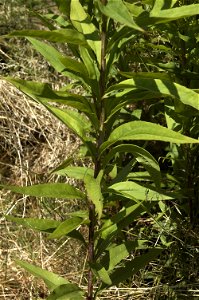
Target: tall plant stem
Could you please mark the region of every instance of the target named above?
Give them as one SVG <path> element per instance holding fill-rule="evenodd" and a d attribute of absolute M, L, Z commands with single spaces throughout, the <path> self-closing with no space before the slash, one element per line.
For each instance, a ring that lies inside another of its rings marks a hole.
<path fill-rule="evenodd" d="M 94 178 L 98 178 L 97 177 L 101 169 L 101 162 L 99 158 L 98 153 L 100 146 L 104 141 L 105 133 L 104 123 L 105 119 L 105 112 L 103 98 L 106 86 L 106 56 L 105 58 L 106 52 L 106 33 L 107 19 L 103 14 L 102 16 L 101 39 L 101 53 L 100 76 L 100 95 L 99 104 L 100 108 L 99 115 L 100 127 L 98 135 L 97 142 L 96 140 L 97 148 L 96 159 L 94 169 Z M 91 267 L 95 260 L 94 253 L 94 235 L 95 231 L 96 219 L 95 207 L 91 202 L 89 205 L 89 218 L 90 222 L 89 227 L 89 234 L 88 257 L 89 266 L 90 265 L 88 273 L 88 291 L 87 300 L 94 300 L 93 292 L 93 288 L 94 282 L 93 273 Z M 106 5 L 106 0 L 101 0 L 102 4 Z"/>

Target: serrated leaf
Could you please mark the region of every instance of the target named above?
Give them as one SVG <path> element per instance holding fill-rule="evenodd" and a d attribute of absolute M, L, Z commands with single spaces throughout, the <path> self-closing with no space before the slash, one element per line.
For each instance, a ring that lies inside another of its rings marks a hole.
<path fill-rule="evenodd" d="M 85 199 L 85 197 L 84 193 L 72 186 L 68 184 L 62 183 L 48 183 L 46 184 L 41 184 L 21 187 L 21 186 L 0 185 L 0 188 L 12 191 L 13 192 L 27 195 L 31 196 L 40 197 L 57 198 L 66 199 Z"/>
<path fill-rule="evenodd" d="M 85 220 L 79 217 L 71 217 L 60 224 L 48 237 L 48 239 L 55 239 L 60 238 L 65 235 L 66 235 L 79 227 L 84 221 Z"/>
<path fill-rule="evenodd" d="M 51 291 L 58 287 L 59 286 L 64 284 L 68 284 L 69 282 L 65 279 L 59 276 L 58 275 L 43 269 L 39 267 L 20 260 L 16 260 L 16 263 L 23 268 L 29 272 L 33 275 L 39 278 L 43 279 L 49 290 Z"/>
<path fill-rule="evenodd" d="M 103 14 L 107 16 L 122 24 L 132 28 L 136 30 L 141 31 L 143 32 L 144 30 L 136 24 L 133 18 L 133 17 L 125 4 L 122 0 L 116 0 L 118 1 L 112 0 L 108 0 L 106 4 L 104 6 L 100 0 L 98 0 L 98 4 L 99 8 Z"/>
<path fill-rule="evenodd" d="M 48 297 L 47 300 L 82 300 L 84 299 L 83 294 L 84 296 L 84 293 L 77 285 L 68 283 L 69 284 L 65 284 L 61 285 L 55 289 L 53 291 Z"/>

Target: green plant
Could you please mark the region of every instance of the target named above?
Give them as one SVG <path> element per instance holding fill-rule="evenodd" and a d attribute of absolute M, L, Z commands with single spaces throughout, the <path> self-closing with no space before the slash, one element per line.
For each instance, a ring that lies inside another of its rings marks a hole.
<path fill-rule="evenodd" d="M 26 37 L 37 51 L 41 53 L 55 70 L 72 81 L 59 90 L 53 90 L 49 84 L 29 81 L 8 77 L 3 78 L 34 100 L 40 103 L 74 132 L 82 144 L 76 157 L 70 157 L 52 173 L 73 178 L 82 182 L 84 187 L 78 189 L 72 185 L 61 183 L 45 183 L 25 187 L 1 185 L 2 188 L 32 196 L 41 197 L 69 199 L 79 199 L 85 203 L 85 210 L 68 214 L 63 222 L 57 220 L 21 218 L 6 215 L 7 219 L 28 227 L 47 233 L 49 239 L 57 239 L 67 235 L 82 242 L 88 252 L 88 283 L 87 300 L 95 299 L 99 291 L 114 285 L 118 285 L 132 276 L 160 254 L 169 245 L 164 237 L 157 245 L 149 245 L 149 240 L 131 238 L 123 232 L 141 215 L 148 214 L 153 218 L 152 210 L 157 203 L 161 208 L 164 200 L 171 200 L 179 197 L 178 193 L 165 190 L 161 178 L 160 168 L 155 158 L 145 149 L 147 145 L 146 141 L 160 141 L 178 144 L 197 144 L 199 141 L 155 123 L 140 120 L 139 108 L 130 113 L 127 105 L 136 105 L 140 101 L 168 101 L 175 102 L 198 109 L 199 97 L 197 92 L 173 81 L 167 73 L 155 72 L 132 72 L 131 61 L 123 60 L 127 45 L 141 36 L 146 37 L 151 28 L 156 28 L 168 22 L 197 14 L 198 4 L 172 8 L 177 1 L 142 1 L 143 4 L 111 0 L 85 1 L 74 0 L 66 1 L 56 0 L 62 16 L 51 14 L 38 16 L 50 30 L 29 30 L 10 33 L 7 37 Z M 17 263 L 36 276 L 44 280 L 51 292 L 47 299 L 83 299 L 83 291 L 77 286 L 54 274 L 22 261 Z M 53 43 L 67 43 L 73 58 L 62 53 L 49 43 L 40 41 L 40 38 Z M 77 167 L 72 164 L 80 155 L 83 160 L 91 159 L 93 167 Z M 79 226 L 88 226 L 88 240 L 79 231 Z M 134 249 L 140 249 L 140 255 L 133 259 L 131 254 Z M 71 92 L 76 87 L 80 87 L 81 95 Z M 145 171 L 136 172 L 138 163 Z M 153 221 L 161 228 L 159 220 Z M 130 159 L 126 159 L 130 153 Z"/>

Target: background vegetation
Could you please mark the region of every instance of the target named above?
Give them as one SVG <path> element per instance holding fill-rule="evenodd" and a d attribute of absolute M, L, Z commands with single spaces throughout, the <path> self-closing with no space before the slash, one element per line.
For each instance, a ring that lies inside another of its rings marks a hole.
<path fill-rule="evenodd" d="M 198 146 L 185 146 L 173 149 L 155 142 L 147 144 L 147 148 L 159 161 L 163 176 L 169 180 L 165 185 L 165 189 L 178 189 L 183 197 L 177 202 L 170 202 L 168 206 L 162 203 L 161 209 L 155 208 L 153 212 L 153 218 L 149 215 L 142 216 L 136 223 L 133 228 L 127 228 L 128 235 L 132 234 L 158 242 L 159 238 L 172 245 L 158 259 L 136 275 L 131 281 L 127 282 L 117 290 L 107 291 L 107 295 L 102 295 L 101 299 L 197 299 L 199 287 L 198 276 L 199 251 L 198 246 L 198 213 L 199 191 L 198 185 L 199 165 Z M 42 181 L 63 181 L 61 177 L 49 175 L 48 171 L 72 153 L 79 145 L 79 141 L 57 121 L 39 106 L 29 100 L 2 80 L 1 84 L 0 147 L 1 157 L 0 161 L 1 181 L 5 183 L 24 184 L 30 184 Z M 76 200 L 67 209 L 61 200 L 55 200 L 47 203 L 34 198 L 14 196 L 8 192 L 1 192 L 1 242 L 0 281 L 2 292 L 2 299 L 22 299 L 45 298 L 46 290 L 42 283 L 37 281 L 16 267 L 13 260 L 17 257 L 40 265 L 65 276 L 83 286 L 87 283 L 83 281 L 84 261 L 79 258 L 84 257 L 81 247 L 67 238 L 56 247 L 42 236 L 30 230 L 25 233 L 21 227 L 17 227 L 3 218 L 4 214 L 12 212 L 17 216 L 32 216 L 62 218 L 66 210 L 73 211 L 81 205 Z M 160 69 L 170 73 L 174 80 L 188 87 L 198 89 L 198 80 L 199 52 L 197 27 L 199 20 L 195 17 L 173 23 L 172 33 L 166 25 L 162 25 L 161 31 L 155 30 L 144 39 L 141 35 L 137 35 L 133 44 L 128 44 L 121 57 L 119 63 L 123 65 L 129 56 L 133 58 L 129 71 L 157 71 L 157 61 Z M 1 62 L 1 71 L 3 75 L 16 75 L 26 79 L 39 79 L 44 82 L 56 80 L 56 84 L 62 86 L 62 79 L 25 41 L 13 39 L 12 43 L 0 40 L 1 48 L 0 56 Z M 40 28 L 41 24 L 28 10 L 47 11 L 56 9 L 53 3 L 49 2 L 47 6 L 41 1 L 33 1 L 2 1 L 3 10 L 0 20 L 1 35 L 7 33 L 14 29 L 31 28 Z M 156 122 L 164 124 L 164 109 L 161 99 L 157 102 L 144 102 L 140 105 L 127 107 L 129 114 L 136 109 L 142 116 L 142 120 Z M 198 137 L 198 115 L 176 103 L 176 109 L 179 113 L 177 120 L 182 132 L 196 138 Z M 154 220 L 159 220 L 162 225 L 163 235 L 159 227 Z M 180 29 L 180 35 L 176 36 L 173 33 Z M 126 157 L 126 162 L 130 161 L 131 157 Z"/>

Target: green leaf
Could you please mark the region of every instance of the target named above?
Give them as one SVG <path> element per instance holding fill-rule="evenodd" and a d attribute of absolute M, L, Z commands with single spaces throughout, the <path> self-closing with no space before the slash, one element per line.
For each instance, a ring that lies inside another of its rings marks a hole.
<path fill-rule="evenodd" d="M 54 290 L 56 288 L 61 285 L 68 284 L 69 282 L 65 279 L 59 276 L 58 275 L 48 271 L 41 268 L 28 263 L 20 260 L 16 260 L 16 263 L 23 268 L 29 272 L 33 275 L 44 280 L 45 283 L 50 291 Z"/>
<path fill-rule="evenodd" d="M 112 218 L 105 221 L 102 227 L 99 231 L 98 233 L 100 237 L 96 246 L 96 259 L 98 259 L 102 254 L 109 246 L 112 242 L 112 241 L 121 231 L 132 223 L 135 219 L 139 217 L 141 213 L 148 211 L 153 206 L 155 202 L 147 203 L 148 202 L 137 203 L 135 204 L 130 201 L 115 215 Z"/>
<path fill-rule="evenodd" d="M 53 171 L 53 173 L 58 175 L 65 176 L 66 176 L 80 180 L 84 180 L 86 176 L 87 177 L 93 177 L 94 173 L 93 169 L 85 167 L 68 166 L 61 169 Z"/>
<path fill-rule="evenodd" d="M 61 222 L 59 221 L 47 219 L 28 218 L 19 218 L 8 215 L 4 217 L 10 221 L 17 223 L 17 224 L 25 226 L 32 229 L 46 232 L 50 232 L 51 231 L 59 226 Z"/>
<path fill-rule="evenodd" d="M 88 46 L 86 41 L 84 35 L 76 30 L 72 29 L 59 29 L 57 30 L 48 31 L 42 30 L 26 30 L 14 31 L 6 35 L 5 37 L 23 37 L 36 38 L 40 38 L 51 42 L 66 43 L 70 43 L 78 45 L 81 45 L 85 47 Z"/>
<path fill-rule="evenodd" d="M 133 121 L 124 124 L 118 127 L 114 130 L 112 132 L 109 137 L 108 141 L 102 144 L 100 149 L 101 153 L 111 145 L 119 141 L 124 140 L 157 140 L 161 141 L 181 144 L 186 143 L 199 143 L 199 140 L 194 139 L 168 129 L 158 124 L 142 121 Z"/>
<path fill-rule="evenodd" d="M 34 100 L 44 105 L 50 102 L 54 102 L 60 104 L 66 105 L 77 109 L 82 112 L 86 114 L 92 123 L 95 127 L 99 126 L 98 122 L 99 123 L 95 113 L 95 109 L 92 103 L 89 102 L 86 97 L 79 95 L 73 94 L 66 91 L 58 91 L 52 90 L 49 84 L 30 81 L 9 77 L 1 77 L 5 80 L 14 85 L 14 86 Z"/>
<path fill-rule="evenodd" d="M 51 294 L 48 296 L 47 300 L 81 300 L 86 299 L 83 297 L 84 293 L 77 285 L 68 283 L 69 284 L 65 284 L 61 285 L 53 290 Z"/>
<path fill-rule="evenodd" d="M 79 32 L 83 33 L 84 37 L 86 38 L 87 42 L 96 55 L 98 63 L 100 64 L 101 62 L 101 41 L 99 35 L 99 33 L 97 29 L 91 21 L 89 17 L 86 13 L 79 0 L 71 0 L 71 4 L 70 9 L 71 7 L 70 15 L 70 19 L 73 25 Z"/>
<path fill-rule="evenodd" d="M 110 276 L 112 283 L 112 285 L 117 285 L 122 282 L 133 276 L 135 274 L 141 269 L 145 267 L 149 262 L 157 258 L 157 256 L 161 253 L 163 249 L 157 248 L 153 248 L 155 249 L 149 249 L 148 252 L 140 256 L 139 256 L 132 260 L 128 261 L 125 262 L 124 266 L 116 269 Z"/>
<path fill-rule="evenodd" d="M 143 32 L 144 30 L 136 24 L 132 16 L 127 7 L 122 0 L 116 0 L 118 1 L 112 0 L 108 0 L 106 4 L 104 6 L 100 0 L 98 0 L 98 4 L 99 8 L 103 14 L 109 17 L 122 24 L 132 28 Z"/>
<path fill-rule="evenodd" d="M 28 39 L 37 51 L 41 53 L 41 54 L 52 66 L 57 72 L 61 73 L 66 76 L 69 76 L 75 79 L 79 80 L 84 81 L 85 77 L 85 73 L 81 74 L 82 70 L 85 70 L 82 64 L 79 62 L 67 57 L 65 57 L 58 51 L 52 46 L 49 45 L 43 42 L 37 40 L 33 38 L 28 38 Z M 66 60 L 71 62 L 69 63 L 71 64 L 66 65 Z M 64 60 L 65 58 L 65 64 L 64 62 L 63 64 Z"/>
<path fill-rule="evenodd" d="M 101 263 L 103 266 L 107 265 L 107 268 L 108 272 L 112 271 L 121 261 L 129 256 L 132 251 L 132 250 L 139 249 L 145 249 L 146 247 L 145 242 L 146 244 L 147 240 L 138 240 L 136 241 L 129 241 L 125 242 L 122 244 L 118 245 L 114 245 L 110 247 L 105 255 L 102 259 Z"/>
<path fill-rule="evenodd" d="M 144 201 L 152 201 L 169 200 L 174 199 L 168 195 L 161 190 L 156 190 L 153 186 L 147 185 L 142 185 L 131 181 L 128 181 L 124 182 L 116 183 L 109 187 L 110 190 L 113 190 L 122 195 L 137 202 Z"/>
<path fill-rule="evenodd" d="M 98 214 L 99 219 L 101 218 L 103 207 L 103 198 L 101 190 L 101 184 L 100 186 L 101 180 L 101 173 L 100 173 L 97 178 L 91 177 L 85 177 L 84 183 L 85 181 L 85 186 L 87 193 L 88 200 L 92 202 L 95 206 L 96 213 Z"/>
<path fill-rule="evenodd" d="M 81 140 L 85 141 L 89 141 L 91 140 L 88 135 L 91 125 L 88 119 L 87 119 L 77 111 L 68 110 L 60 109 L 50 105 L 46 104 L 45 103 L 45 107 L 54 115 L 61 121 L 77 135 L 79 136 Z"/>
<path fill-rule="evenodd" d="M 13 192 L 27 195 L 31 196 L 40 197 L 57 198 L 66 199 L 85 199 L 85 195 L 79 190 L 72 186 L 68 184 L 62 183 L 49 183 L 45 184 L 41 184 L 21 187 L 21 186 L 0 185 L 0 189 L 1 188 L 12 191 Z"/>
<path fill-rule="evenodd" d="M 102 282 L 108 285 L 111 285 L 112 282 L 106 269 L 99 263 L 96 263 L 92 265 L 92 269 L 93 271 L 99 278 Z"/>
<path fill-rule="evenodd" d="M 103 165 L 106 166 L 108 163 L 117 153 L 124 152 L 133 154 L 137 161 L 142 164 L 149 173 L 156 184 L 159 188 L 161 177 L 160 168 L 157 161 L 155 159 L 147 150 L 138 146 L 130 144 L 123 144 L 125 145 L 120 145 L 115 147 L 111 149 L 107 155 L 105 157 L 103 161 Z"/>
<path fill-rule="evenodd" d="M 85 67 L 86 66 L 89 76 L 90 81 L 90 85 L 92 89 L 93 95 L 97 95 L 95 96 L 99 98 L 99 83 L 100 73 L 96 62 L 94 57 L 89 53 L 88 49 L 85 48 L 80 46 L 79 49 L 81 58 L 84 63 Z"/>
<path fill-rule="evenodd" d="M 157 19 L 156 24 L 158 23 L 162 23 L 170 21 L 180 19 L 178 18 L 183 18 L 193 16 L 199 14 L 199 4 L 184 5 L 180 7 L 177 7 L 169 9 L 161 9 L 161 8 L 158 3 L 157 5 L 155 5 L 150 13 L 150 17 L 152 18 L 156 18 Z M 156 4 L 157 3 L 161 0 L 156 0 Z"/>
<path fill-rule="evenodd" d="M 70 6 L 70 0 L 55 0 L 56 3 L 60 12 L 67 15 L 68 17 L 70 10 L 69 12 Z"/>
<path fill-rule="evenodd" d="M 169 81 L 170 80 L 161 79 L 149 78 L 153 76 L 145 76 L 145 78 L 143 78 L 139 73 L 138 77 L 136 74 L 130 73 L 123 73 L 126 74 L 130 74 L 128 75 L 133 77 L 132 78 L 127 80 L 125 80 L 116 85 L 113 85 L 108 91 L 112 91 L 123 90 L 129 92 L 131 88 L 132 89 L 139 89 L 146 90 L 150 92 L 154 93 L 154 96 L 157 95 L 169 96 L 178 100 L 187 105 L 189 105 L 198 110 L 199 110 L 199 96 L 197 93 L 190 89 L 179 84 Z"/>
<path fill-rule="evenodd" d="M 69 233 L 76 229 L 84 222 L 84 219 L 77 217 L 71 217 L 60 224 L 48 237 L 48 239 L 56 239 L 68 234 Z"/>

